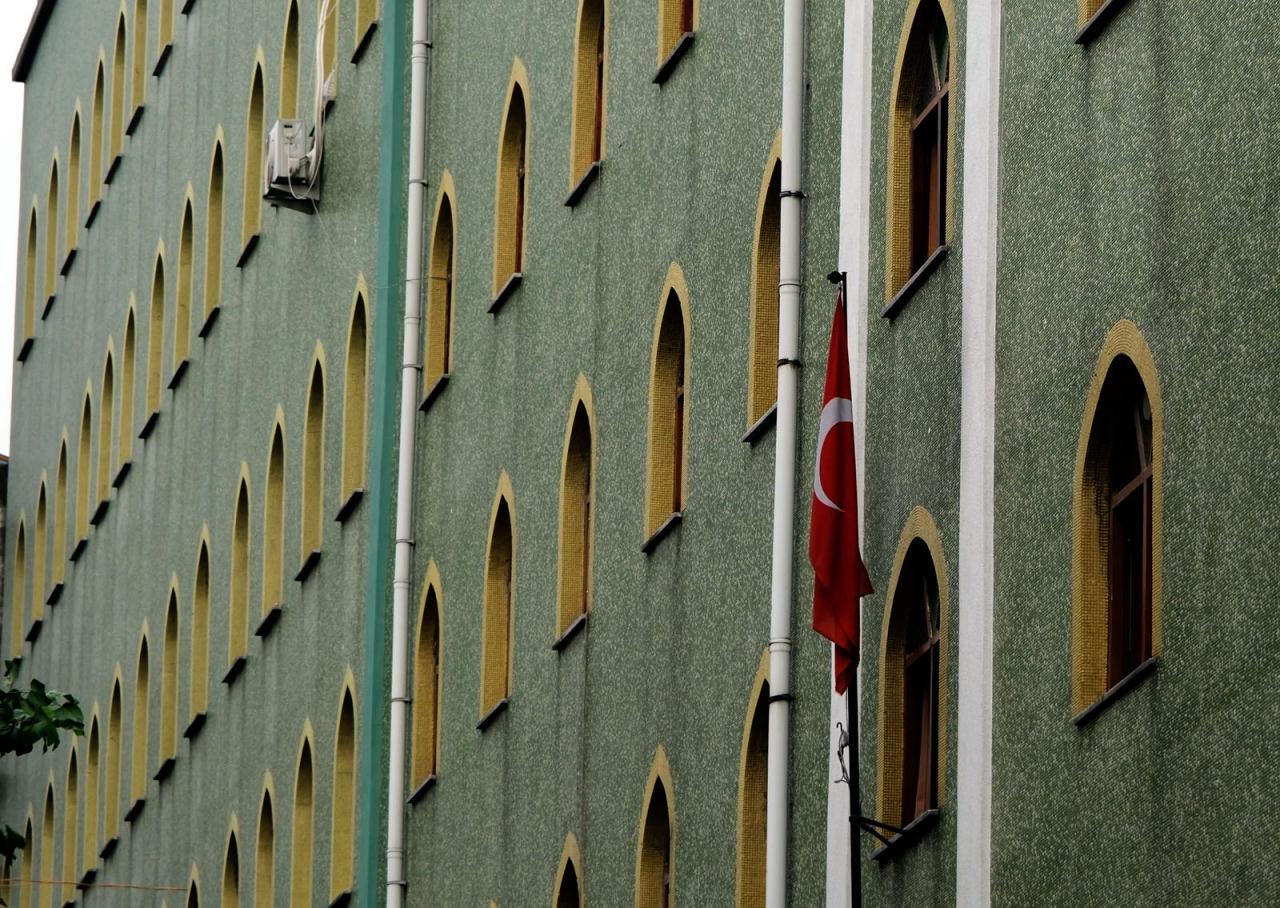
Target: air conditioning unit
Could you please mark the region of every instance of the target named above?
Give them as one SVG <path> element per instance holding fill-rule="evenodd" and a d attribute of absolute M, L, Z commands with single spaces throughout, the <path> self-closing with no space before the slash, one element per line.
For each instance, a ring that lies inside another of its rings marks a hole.
<path fill-rule="evenodd" d="M 310 212 L 319 200 L 318 182 L 312 172 L 313 156 L 304 122 L 296 118 L 275 121 L 268 134 L 264 172 L 264 198 L 274 205 Z"/>

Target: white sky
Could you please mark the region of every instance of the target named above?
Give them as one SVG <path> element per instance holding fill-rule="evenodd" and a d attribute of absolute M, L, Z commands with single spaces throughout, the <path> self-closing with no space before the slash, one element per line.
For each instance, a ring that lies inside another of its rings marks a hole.
<path fill-rule="evenodd" d="M 12 385 L 14 313 L 19 234 L 21 139 L 23 101 L 23 85 L 11 81 L 10 74 L 37 0 L 4 0 L 0 18 L 0 454 L 10 451 L 10 402 Z"/>

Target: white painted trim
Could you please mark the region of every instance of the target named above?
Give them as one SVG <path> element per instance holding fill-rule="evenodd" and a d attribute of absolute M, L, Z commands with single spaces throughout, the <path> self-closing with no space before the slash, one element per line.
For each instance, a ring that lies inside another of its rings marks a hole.
<path fill-rule="evenodd" d="M 866 354 L 869 272 L 871 109 L 871 51 L 873 0 L 845 0 L 842 94 L 839 266 L 848 276 L 848 337 L 853 400 L 858 488 L 864 488 L 866 394 Z M 846 696 L 831 696 L 827 823 L 826 905 L 830 908 L 846 908 L 851 904 L 850 839 L 847 787 L 829 782 L 839 777 L 840 767 L 835 751 L 839 735 L 836 725 L 846 720 Z M 857 689 L 858 721 L 861 726 L 862 671 L 859 666 Z M 864 502 L 860 495 L 858 517 L 861 530 L 864 519 Z"/>
<path fill-rule="evenodd" d="M 991 901 L 991 818 L 994 584 L 994 511 L 996 283 L 999 242 L 999 121 L 1002 0 L 968 0 L 966 37 L 962 274 L 963 301 L 960 493 L 959 512 L 959 655 L 956 896 L 957 906 L 988 906 Z"/>

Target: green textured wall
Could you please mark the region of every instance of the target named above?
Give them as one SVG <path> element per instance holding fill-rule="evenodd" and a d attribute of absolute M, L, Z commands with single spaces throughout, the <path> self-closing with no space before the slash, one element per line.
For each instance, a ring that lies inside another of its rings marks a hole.
<path fill-rule="evenodd" d="M 41 470 L 53 475 L 64 426 L 74 453 L 84 384 L 92 380 L 96 401 L 108 336 L 120 354 L 129 292 L 139 295 L 139 363 L 148 354 L 145 326 L 154 250 L 161 238 L 169 251 L 164 375 L 167 382 L 173 338 L 177 239 L 187 181 L 196 197 L 195 325 L 203 292 L 204 207 L 215 128 L 221 123 L 226 136 L 226 187 L 222 314 L 208 339 L 193 341 L 191 366 L 176 392 L 164 392 L 160 421 L 148 440 L 134 442 L 133 467 L 77 564 L 68 565 L 66 590 L 34 646 L 28 645 L 22 673 L 76 694 L 105 720 L 114 666 L 122 666 L 125 696 L 122 807 L 128 808 L 129 731 L 132 725 L 134 668 L 143 620 L 151 631 L 151 776 L 158 760 L 160 675 L 165 598 L 171 572 L 178 574 L 181 596 L 180 728 L 187 720 L 191 596 L 199 530 L 207 521 L 212 539 L 209 720 L 193 743 L 179 741 L 177 767 L 164 783 L 148 782 L 146 808 L 99 871 L 100 882 L 184 886 L 193 863 L 198 865 L 206 899 L 218 891 L 230 814 L 239 816 L 242 892 L 252 885 L 252 847 L 263 774 L 272 772 L 276 796 L 278 895 L 287 891 L 290 803 L 304 719 L 315 727 L 315 891 L 327 898 L 331 772 L 341 686 L 348 665 L 360 678 L 368 500 L 344 526 L 332 522 L 340 503 L 341 399 L 348 320 L 358 273 L 369 280 L 370 350 L 386 293 L 374 285 L 381 34 L 353 66 L 354 3 L 343 3 L 338 59 L 338 96 L 329 124 L 320 215 L 264 209 L 262 241 L 243 269 L 238 268 L 246 112 L 255 48 L 265 50 L 267 124 L 277 111 L 284 2 L 197 0 L 188 15 L 175 15 L 174 48 L 160 77 L 148 76 L 146 109 L 90 230 L 80 230 L 80 251 L 25 363 L 15 364 L 10 510 L 33 514 Z M 27 82 L 22 184 L 24 220 L 33 194 L 44 199 L 52 148 L 59 147 L 63 164 L 75 100 L 89 104 L 99 44 L 110 59 L 117 9 L 114 2 L 56 6 Z M 240 464 L 246 461 L 252 477 L 250 619 L 256 625 L 260 592 L 262 504 L 269 435 L 277 403 L 284 408 L 287 460 L 284 617 L 270 638 L 250 639 L 248 668 L 231 688 L 219 683 L 226 666 L 230 531 Z M 302 424 L 309 367 L 317 340 L 324 344 L 327 364 L 323 559 L 305 586 L 291 581 L 299 562 Z M 39 809 L 49 771 L 56 779 L 59 873 L 62 865 L 61 821 L 68 748 L 23 758 L 0 776 L 4 821 L 19 826 L 29 801 Z M 301 95 L 309 100 L 317 3 L 302 2 Z M 86 902 L 141 905 L 141 897 L 94 889 Z M 152 0 L 148 73 L 156 52 L 158 4 Z M 140 369 L 132 433 L 142 425 L 144 386 Z M 17 519 L 8 522 L 7 552 L 12 553 Z M 80 197 L 87 196 L 87 142 Z"/>
<path fill-rule="evenodd" d="M 957 650 L 959 615 L 956 590 L 959 489 L 961 306 L 963 182 L 964 29 L 965 3 L 956 2 L 950 37 L 956 51 L 950 104 L 952 219 L 947 257 L 891 320 L 879 316 L 885 305 L 888 127 L 895 62 L 911 4 L 904 0 L 875 4 L 872 41 L 870 248 L 867 309 L 867 343 L 864 555 L 876 592 L 863 600 L 862 799 L 865 813 L 876 811 L 880 652 L 891 576 L 900 536 L 913 507 L 924 507 L 933 517 L 940 533 L 949 586 L 948 662 L 943 680 L 948 688 L 939 824 L 914 845 L 880 865 L 868 859 L 879 842 L 863 835 L 865 898 L 869 904 L 941 904 L 955 900 L 955 756 L 957 700 Z"/>
<path fill-rule="evenodd" d="M 759 186 L 780 119 L 781 9 L 777 3 L 704 3 L 696 43 L 663 87 L 655 86 L 656 20 L 654 4 L 610 4 L 607 137 L 602 176 L 576 208 L 567 209 L 574 3 L 436 4 L 429 168 L 433 206 L 440 172 L 448 167 L 457 185 L 456 369 L 448 386 L 420 421 L 414 615 L 429 558 L 438 562 L 443 582 L 443 733 L 439 781 L 410 813 L 409 904 L 534 904 L 549 901 L 566 833 L 581 843 L 586 897 L 596 905 L 625 905 L 633 898 L 636 844 L 645 782 L 657 745 L 666 747 L 675 781 L 677 902 L 690 905 L 730 904 L 733 900 L 738 762 L 751 684 L 768 638 L 773 433 L 752 448 L 744 444 L 751 251 Z M 831 315 L 826 272 L 834 267 L 837 235 L 841 9 L 836 3 L 809 4 L 810 74 L 806 237 L 802 464 L 808 463 Z M 683 523 L 648 556 L 642 554 L 648 378 L 659 296 L 670 262 L 680 262 L 689 283 L 692 339 L 687 510 Z M 808 629 L 810 584 L 802 534 L 797 557 L 792 893 L 795 904 L 818 904 L 824 889 L 829 648 Z M 586 633 L 555 654 L 556 545 L 562 446 L 577 374 L 591 382 L 596 409 L 597 499 L 593 608 Z M 496 316 L 490 314 L 496 147 L 509 75 L 516 55 L 528 66 L 531 116 L 528 250 L 523 284 Z M 516 534 L 514 686 L 509 711 L 484 733 L 477 732 L 485 539 L 499 474 L 505 468 L 513 481 Z M 801 467 L 799 530 L 806 531 L 809 493 Z"/>
<path fill-rule="evenodd" d="M 1280 803 L 1271 774 L 1279 735 L 1273 717 L 1274 624 L 1270 602 L 1278 571 L 1268 543 L 1280 521 L 1271 447 L 1277 431 L 1274 343 L 1280 287 L 1272 254 L 1279 164 L 1273 128 L 1280 106 L 1268 84 L 1278 58 L 1272 8 L 1266 3 L 1131 2 L 1090 46 L 1075 46 L 1076 5 L 1057 2 L 1015 3 L 1006 7 L 997 365 L 994 784 L 994 901 L 1003 904 L 1099 902 L 1141 905 L 1270 904 L 1280 889 L 1273 818 Z M 1071 491 L 1076 447 L 1092 372 L 1106 334 L 1121 317 L 1134 320 L 1143 332 L 1158 366 L 1165 411 L 1164 652 L 1156 672 L 1082 730 L 1070 723 Z"/>

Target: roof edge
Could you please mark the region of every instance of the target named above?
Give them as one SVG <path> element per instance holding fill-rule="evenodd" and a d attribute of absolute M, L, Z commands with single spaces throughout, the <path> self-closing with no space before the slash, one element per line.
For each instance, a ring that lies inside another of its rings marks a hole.
<path fill-rule="evenodd" d="M 37 52 L 56 0 L 39 0 L 36 7 L 12 69 L 12 81 L 24 84 Z"/>

